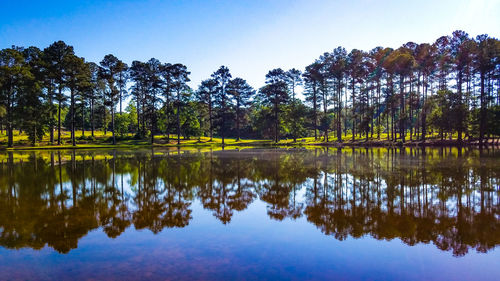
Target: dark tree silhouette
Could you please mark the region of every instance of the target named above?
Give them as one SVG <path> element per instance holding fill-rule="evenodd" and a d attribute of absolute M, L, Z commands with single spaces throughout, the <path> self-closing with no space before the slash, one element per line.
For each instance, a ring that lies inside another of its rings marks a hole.
<path fill-rule="evenodd" d="M 266 86 L 262 87 L 259 91 L 261 97 L 263 102 L 267 104 L 273 108 L 274 134 L 274 141 L 277 143 L 279 140 L 280 121 L 279 114 L 281 110 L 281 106 L 287 102 L 289 98 L 288 91 L 287 92 L 286 74 L 283 70 L 278 68 L 279 69 L 274 69 L 268 72 L 266 76 Z"/>
<path fill-rule="evenodd" d="M 74 56 L 74 51 L 72 46 L 68 46 L 65 42 L 61 41 L 57 41 L 52 44 L 44 50 L 46 63 L 49 70 L 49 76 L 53 81 L 55 86 L 54 86 L 57 90 L 55 97 L 58 103 L 58 113 L 57 117 L 58 121 L 57 125 L 58 129 L 58 135 L 57 144 L 60 145 L 61 143 L 61 110 L 64 102 L 66 98 L 63 92 L 67 87 L 66 83 L 67 77 L 66 72 L 68 57 Z"/>
<path fill-rule="evenodd" d="M 187 84 L 190 80 L 188 77 L 190 73 L 185 65 L 179 64 L 172 65 L 172 70 L 171 74 L 173 83 L 172 89 L 176 94 L 176 112 L 177 134 L 177 143 L 179 146 L 180 142 L 181 127 L 180 120 L 180 112 L 182 104 L 187 94 L 190 89 Z"/>
<path fill-rule="evenodd" d="M 226 124 L 227 105 L 229 101 L 227 95 L 226 88 L 229 82 L 232 77 L 230 73 L 228 68 L 222 65 L 217 71 L 213 73 L 211 77 L 216 81 L 218 85 L 218 89 L 215 96 L 215 103 L 219 108 L 220 130 L 222 141 L 222 145 L 224 145 Z"/>
<path fill-rule="evenodd" d="M 217 81 L 214 79 L 209 79 L 202 81 L 196 93 L 197 99 L 202 103 L 207 105 L 209 117 L 209 133 L 210 141 L 213 141 L 213 111 L 214 97 L 217 93 L 217 89 L 218 85 Z"/>
<path fill-rule="evenodd" d="M 236 113 L 236 122 L 237 136 L 236 141 L 240 141 L 240 134 L 241 112 L 242 108 L 248 105 L 253 95 L 255 95 L 255 90 L 243 79 L 238 77 L 230 80 L 227 86 L 227 91 L 230 95 L 233 101 Z"/>
<path fill-rule="evenodd" d="M 302 72 L 294 67 L 288 71 L 273 69 L 266 76 L 266 83 L 256 96 L 242 77 L 233 79 L 227 67 L 222 66 L 192 92 L 188 85 L 189 73 L 183 64 L 162 63 L 154 58 L 146 62 L 134 61 L 129 66 L 112 55 L 105 56 L 99 66 L 76 55 L 72 47 L 61 41 L 55 42 L 42 51 L 35 47 L 14 47 L 1 50 L 0 104 L 0 133 L 7 132 L 6 146 L 14 146 L 14 134 L 27 136 L 32 144 L 38 141 L 54 144 L 54 129 L 57 125 L 57 144 L 62 144 L 62 126 L 71 132 L 71 145 L 76 145 L 76 122 L 81 123 L 82 137 L 89 126 L 93 138 L 96 126 L 103 129 L 105 134 L 110 128 L 116 145 L 115 131 L 119 130 L 121 136 L 128 139 L 133 132 L 135 138 L 144 138 L 149 134 L 151 143 L 155 142 L 155 135 L 165 134 L 168 143 L 172 132 L 177 134 L 177 143 L 181 144 L 181 134 L 185 137 L 208 135 L 212 142 L 214 134 L 221 137 L 223 145 L 227 137 L 242 138 L 270 138 L 278 142 L 280 135 L 287 138 L 312 137 L 319 140 L 318 131 L 324 136 L 323 141 L 352 144 L 362 140 L 376 144 L 414 142 L 424 143 L 487 145 L 500 142 L 500 94 L 500 41 L 485 34 L 472 38 L 465 31 L 457 30 L 449 36 L 440 36 L 433 44 L 408 42 L 395 49 L 378 47 L 368 51 L 354 49 L 349 52 L 340 46 L 321 55 Z M 131 101 L 124 112 L 122 102 Z M 119 103 L 119 119 L 115 115 Z M 43 138 L 48 131 L 48 141 Z"/>

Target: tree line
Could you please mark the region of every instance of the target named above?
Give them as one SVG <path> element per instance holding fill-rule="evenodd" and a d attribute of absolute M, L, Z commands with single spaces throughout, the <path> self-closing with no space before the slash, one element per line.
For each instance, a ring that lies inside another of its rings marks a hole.
<path fill-rule="evenodd" d="M 149 138 L 153 144 L 156 136 L 162 135 L 168 143 L 173 134 L 179 145 L 181 139 L 201 136 L 227 138 L 268 138 L 277 142 L 282 138 L 313 137 L 317 140 L 341 142 L 349 140 L 425 141 L 427 137 L 456 138 L 459 142 L 478 140 L 481 145 L 490 137 L 500 136 L 500 40 L 482 34 L 473 39 L 466 32 L 457 30 L 450 36 L 441 36 L 433 44 L 409 42 L 396 49 L 377 47 L 369 51 L 354 49 L 348 52 L 342 46 L 325 53 L 301 71 L 294 68 L 286 71 L 280 68 L 270 70 L 266 75 L 265 85 L 255 90 L 242 78 L 233 77 L 226 66 L 222 66 L 195 89 L 188 86 L 190 72 L 185 65 L 178 63 L 163 63 L 154 58 L 146 62 L 134 61 L 129 65 L 109 53 L 97 64 L 76 55 L 73 48 L 62 41 L 55 42 L 43 50 L 36 47 L 13 47 L 0 50 L 0 129 L 7 131 L 9 148 L 13 146 L 13 131 L 17 129 L 26 133 L 33 145 L 47 133 L 51 144 L 61 144 L 61 130 L 65 128 L 71 132 L 71 143 L 76 146 L 76 131 L 90 131 L 88 138 L 93 138 L 95 130 L 112 131 L 111 143 L 116 144 L 116 138 L 132 133 L 138 139 Z"/>

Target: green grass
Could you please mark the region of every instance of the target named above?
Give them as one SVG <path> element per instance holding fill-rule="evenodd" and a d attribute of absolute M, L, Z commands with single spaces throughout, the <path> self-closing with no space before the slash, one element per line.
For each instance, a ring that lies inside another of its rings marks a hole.
<path fill-rule="evenodd" d="M 71 136 L 69 131 L 61 131 L 61 145 L 57 145 L 57 131 L 54 133 L 55 143 L 51 144 L 49 140 L 49 134 L 45 134 L 42 141 L 38 142 L 35 146 L 31 145 L 26 134 L 15 131 L 13 136 L 14 144 L 14 148 L 7 148 L 7 137 L 4 130 L 0 135 L 0 149 L 17 150 L 48 149 L 74 149 L 117 148 L 128 148 L 151 147 L 150 139 L 135 139 L 133 134 L 129 134 L 122 136 L 116 136 L 117 144 L 113 146 L 111 140 L 112 136 L 112 132 L 95 131 L 93 138 L 88 130 L 82 138 L 82 131 L 76 131 L 76 147 L 71 145 Z M 298 138 L 296 142 L 291 139 L 283 139 L 276 143 L 271 140 L 253 139 L 241 139 L 237 142 L 235 138 L 225 138 L 224 146 L 229 147 L 273 146 L 300 146 L 325 145 L 324 137 L 319 135 L 317 140 L 312 137 Z M 222 146 L 222 138 L 216 137 L 211 140 L 207 137 L 187 139 L 181 138 L 180 142 L 180 146 L 185 147 L 211 147 L 213 148 Z M 154 147 L 177 147 L 177 135 L 170 135 L 168 143 L 165 135 L 156 135 Z M 355 136 L 354 142 L 352 139 L 352 134 L 342 135 L 342 145 L 362 145 L 368 140 L 364 137 Z M 379 137 L 375 133 L 373 138 L 369 137 L 368 142 L 372 145 L 382 145 L 393 144 L 388 140 L 388 134 L 384 133 Z M 335 133 L 329 134 L 329 145 L 334 145 L 338 143 Z M 431 141 L 440 139 L 439 134 L 436 132 L 425 137 Z M 411 141 L 408 134 L 405 139 L 405 143 Z M 453 135 L 455 140 L 457 135 Z M 396 137 L 400 137 L 397 133 Z"/>
<path fill-rule="evenodd" d="M 0 135 L 0 149 L 18 150 L 41 149 L 71 149 L 75 148 L 82 149 L 105 148 L 133 148 L 138 147 L 151 146 L 150 138 L 140 139 L 134 139 L 134 134 L 129 134 L 122 136 L 116 136 L 117 144 L 113 145 L 111 140 L 112 136 L 111 132 L 95 131 L 92 139 L 90 132 L 86 132 L 82 138 L 82 132 L 78 130 L 75 134 L 76 142 L 76 147 L 71 144 L 71 135 L 69 131 L 61 131 L 61 144 L 57 146 L 57 131 L 54 135 L 54 144 L 50 144 L 50 137 L 47 133 L 41 141 L 32 147 L 27 135 L 16 130 L 13 136 L 14 148 L 7 148 L 7 143 L 8 139 L 4 130 Z M 181 138 L 179 145 L 189 147 L 216 147 L 222 145 L 222 138 L 213 138 L 212 142 L 208 137 L 187 139 Z M 225 146 L 241 146 L 264 145 L 271 145 L 273 141 L 267 140 L 246 139 L 237 141 L 233 138 L 225 138 Z M 177 135 L 171 135 L 168 143 L 166 135 L 156 135 L 154 146 L 177 147 Z"/>

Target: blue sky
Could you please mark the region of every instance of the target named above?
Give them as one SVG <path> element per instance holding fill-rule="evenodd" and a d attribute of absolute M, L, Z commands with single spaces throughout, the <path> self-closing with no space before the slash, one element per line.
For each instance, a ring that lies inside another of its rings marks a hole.
<path fill-rule="evenodd" d="M 440 36 L 450 34 L 453 30 L 461 29 L 473 36 L 486 33 L 496 38 L 500 37 L 500 0 L 445 0 L 395 1 L 373 0 L 343 1 L 296 0 L 186 1 L 26 1 L 0 0 L 2 8 L 0 12 L 0 49 L 13 45 L 45 47 L 58 39 L 74 46 L 77 55 L 85 57 L 89 61 L 98 62 L 110 52 L 129 64 L 133 60 L 147 60 L 153 56 L 163 62 L 180 62 L 186 64 L 191 72 L 191 86 L 195 87 L 222 64 L 228 66 L 232 74 L 243 78 L 256 88 L 262 86 L 267 70 L 278 67 L 288 69 L 294 67 L 302 69 L 325 51 L 330 51 L 340 45 L 349 50 L 353 48 L 368 50 L 377 46 L 397 47 L 406 42 L 432 42 Z"/>

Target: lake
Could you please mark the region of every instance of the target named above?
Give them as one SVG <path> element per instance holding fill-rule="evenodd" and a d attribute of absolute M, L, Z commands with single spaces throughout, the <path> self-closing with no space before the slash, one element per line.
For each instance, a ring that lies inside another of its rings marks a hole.
<path fill-rule="evenodd" d="M 427 149 L 355 148 L 306 148 L 190 149 L 155 149 L 136 150 L 80 150 L 0 152 L 0 280 L 11 280 L 281 280 L 498 280 L 500 272 L 500 206 L 500 151 L 450 148 Z"/>

